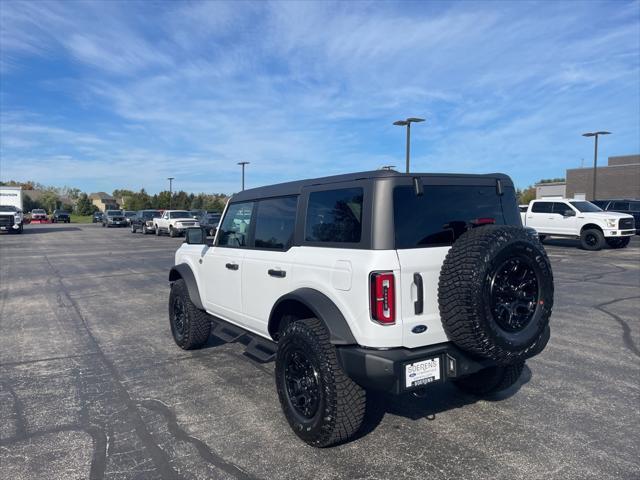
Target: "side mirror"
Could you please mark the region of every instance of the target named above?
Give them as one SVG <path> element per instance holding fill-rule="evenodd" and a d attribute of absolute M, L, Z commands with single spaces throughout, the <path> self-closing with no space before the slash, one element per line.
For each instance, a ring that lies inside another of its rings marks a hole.
<path fill-rule="evenodd" d="M 577 214 L 572 209 L 568 209 L 564 211 L 564 216 L 567 217 L 575 216 Z"/>
<path fill-rule="evenodd" d="M 188 228 L 185 233 L 185 243 L 192 245 L 202 245 L 206 244 L 207 238 L 207 234 L 206 229 L 201 227 L 199 228 L 196 227 L 192 228 Z"/>

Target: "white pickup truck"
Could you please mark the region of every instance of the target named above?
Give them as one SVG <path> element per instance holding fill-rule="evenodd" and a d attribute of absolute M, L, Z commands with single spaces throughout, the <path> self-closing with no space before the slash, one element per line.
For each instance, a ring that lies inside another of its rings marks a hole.
<path fill-rule="evenodd" d="M 4 231 L 22 233 L 24 217 L 23 214 L 23 200 L 21 187 L 2 186 L 0 189 L 0 231 Z"/>
<path fill-rule="evenodd" d="M 613 248 L 625 248 L 629 243 L 630 239 L 635 233 L 634 219 L 631 215 L 603 210 L 588 201 L 559 198 L 547 198 L 531 201 L 526 211 L 521 212 L 522 223 L 527 227 L 535 229 L 542 240 L 547 236 L 579 238 L 583 249 L 590 250 L 600 250 L 606 244 Z"/>
<path fill-rule="evenodd" d="M 186 229 L 194 227 L 200 227 L 199 222 L 195 220 L 189 212 L 184 210 L 165 210 L 161 216 L 157 218 L 154 218 L 154 230 L 156 235 L 166 232 L 172 237 L 180 235 L 184 233 Z"/>

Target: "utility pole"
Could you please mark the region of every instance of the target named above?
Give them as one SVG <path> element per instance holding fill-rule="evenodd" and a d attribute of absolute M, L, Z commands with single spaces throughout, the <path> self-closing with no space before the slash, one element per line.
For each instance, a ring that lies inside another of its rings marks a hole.
<path fill-rule="evenodd" d="M 594 153 L 593 176 L 593 180 L 592 201 L 597 199 L 596 195 L 597 191 L 597 168 L 598 146 L 598 139 L 599 135 L 608 135 L 612 132 L 604 131 L 598 131 L 596 132 L 590 132 L 582 134 L 585 137 L 595 137 L 594 146 Z"/>
<path fill-rule="evenodd" d="M 169 190 L 170 194 L 169 199 L 169 210 L 171 210 L 172 202 L 172 181 L 173 181 L 175 177 L 169 177 L 167 178 L 169 181 Z"/>
<path fill-rule="evenodd" d="M 243 162 L 239 162 L 236 164 L 241 165 L 242 169 L 242 190 L 246 189 L 245 188 L 245 166 L 249 164 L 251 162 L 244 161 Z"/>
<path fill-rule="evenodd" d="M 406 126 L 406 173 L 410 173 L 410 127 L 411 123 L 417 123 L 425 121 L 425 119 L 413 117 L 411 117 L 404 120 L 400 120 L 393 123 L 393 125 L 402 126 Z"/>

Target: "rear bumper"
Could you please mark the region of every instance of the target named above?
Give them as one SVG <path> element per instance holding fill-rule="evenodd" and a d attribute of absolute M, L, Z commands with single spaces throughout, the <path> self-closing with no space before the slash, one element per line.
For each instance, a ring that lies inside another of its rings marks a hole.
<path fill-rule="evenodd" d="M 395 394 L 399 394 L 427 386 L 406 387 L 405 366 L 414 362 L 435 358 L 440 358 L 440 379 L 426 385 L 438 383 L 470 374 L 495 364 L 492 360 L 474 359 L 451 343 L 442 343 L 414 349 L 400 348 L 395 348 L 384 350 L 352 346 L 338 347 L 337 351 L 340 362 L 346 373 L 357 383 L 364 388 Z"/>

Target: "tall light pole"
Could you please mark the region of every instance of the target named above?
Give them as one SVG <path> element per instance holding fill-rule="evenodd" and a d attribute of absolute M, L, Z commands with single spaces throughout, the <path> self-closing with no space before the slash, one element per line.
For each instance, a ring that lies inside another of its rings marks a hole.
<path fill-rule="evenodd" d="M 411 117 L 404 120 L 400 120 L 393 123 L 393 125 L 402 126 L 406 126 L 406 173 L 409 173 L 410 169 L 410 127 L 411 123 L 416 123 L 425 121 L 425 119 L 413 117 Z"/>
<path fill-rule="evenodd" d="M 172 181 L 176 178 L 174 177 L 167 177 L 167 178 L 169 181 L 169 189 L 170 193 L 169 200 L 169 210 L 171 210 L 172 202 Z"/>
<path fill-rule="evenodd" d="M 595 137 L 594 148 L 594 153 L 593 176 L 593 190 L 592 192 L 593 196 L 592 200 L 596 200 L 597 174 L 597 167 L 598 145 L 598 135 L 608 135 L 612 132 L 604 131 L 598 131 L 596 132 L 590 132 L 582 134 L 585 137 Z"/>
<path fill-rule="evenodd" d="M 251 162 L 244 161 L 243 162 L 239 162 L 236 164 L 241 165 L 242 169 L 242 190 L 246 189 L 245 188 L 245 166 Z"/>

